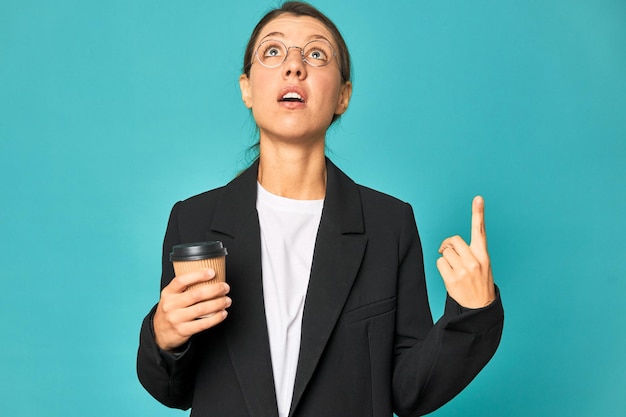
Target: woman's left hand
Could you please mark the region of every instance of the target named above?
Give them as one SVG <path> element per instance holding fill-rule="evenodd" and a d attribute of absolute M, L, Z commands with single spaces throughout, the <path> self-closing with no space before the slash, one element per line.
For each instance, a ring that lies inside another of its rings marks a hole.
<path fill-rule="evenodd" d="M 471 240 L 469 245 L 459 236 L 448 237 L 442 243 L 438 252 L 443 256 L 437 260 L 437 267 L 443 279 L 448 293 L 457 303 L 466 308 L 480 308 L 488 305 L 495 300 L 496 296 L 489 255 L 487 249 L 487 244 L 484 217 L 484 201 L 482 197 L 478 196 L 473 199 L 472 208 Z"/>

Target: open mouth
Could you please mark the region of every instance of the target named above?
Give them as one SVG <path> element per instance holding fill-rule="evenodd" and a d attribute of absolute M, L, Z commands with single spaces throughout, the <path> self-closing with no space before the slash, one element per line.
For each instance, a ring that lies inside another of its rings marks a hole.
<path fill-rule="evenodd" d="M 302 96 L 299 94 L 295 92 L 289 92 L 285 94 L 284 94 L 279 101 L 282 102 L 296 102 L 303 103 L 305 102 Z"/>

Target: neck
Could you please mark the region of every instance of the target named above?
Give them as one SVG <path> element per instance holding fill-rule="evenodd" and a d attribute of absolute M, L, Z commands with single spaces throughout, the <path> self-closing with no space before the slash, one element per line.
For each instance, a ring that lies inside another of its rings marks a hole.
<path fill-rule="evenodd" d="M 326 168 L 324 152 L 324 144 L 323 140 L 310 147 L 304 147 L 300 145 L 282 143 L 278 144 L 268 141 L 261 140 L 258 176 L 258 181 L 268 192 L 283 197 L 302 200 L 316 200 L 324 198 L 326 189 Z"/>

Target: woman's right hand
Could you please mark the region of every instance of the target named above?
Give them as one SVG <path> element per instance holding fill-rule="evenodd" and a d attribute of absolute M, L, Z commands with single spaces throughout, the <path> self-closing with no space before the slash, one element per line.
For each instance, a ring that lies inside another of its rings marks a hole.
<path fill-rule="evenodd" d="M 156 342 L 160 349 L 166 351 L 171 351 L 185 344 L 189 339 L 193 335 L 221 323 L 227 316 L 226 308 L 230 307 L 232 301 L 227 295 L 230 289 L 229 285 L 224 282 L 197 286 L 186 290 L 193 285 L 214 278 L 215 272 L 211 269 L 205 269 L 176 276 L 161 292 L 161 296 L 153 320 L 153 325 Z"/>

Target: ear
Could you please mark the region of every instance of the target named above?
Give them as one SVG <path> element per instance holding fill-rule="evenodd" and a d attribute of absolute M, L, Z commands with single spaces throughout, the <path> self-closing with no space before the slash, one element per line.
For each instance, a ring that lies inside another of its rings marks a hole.
<path fill-rule="evenodd" d="M 341 115 L 347 110 L 351 96 L 352 92 L 352 85 L 350 81 L 346 81 L 343 85 L 340 93 L 337 105 L 335 111 L 335 115 Z"/>
<path fill-rule="evenodd" d="M 252 108 L 252 104 L 250 88 L 250 80 L 246 74 L 242 74 L 239 79 L 240 88 L 242 96 L 242 100 L 244 104 L 248 109 Z"/>

